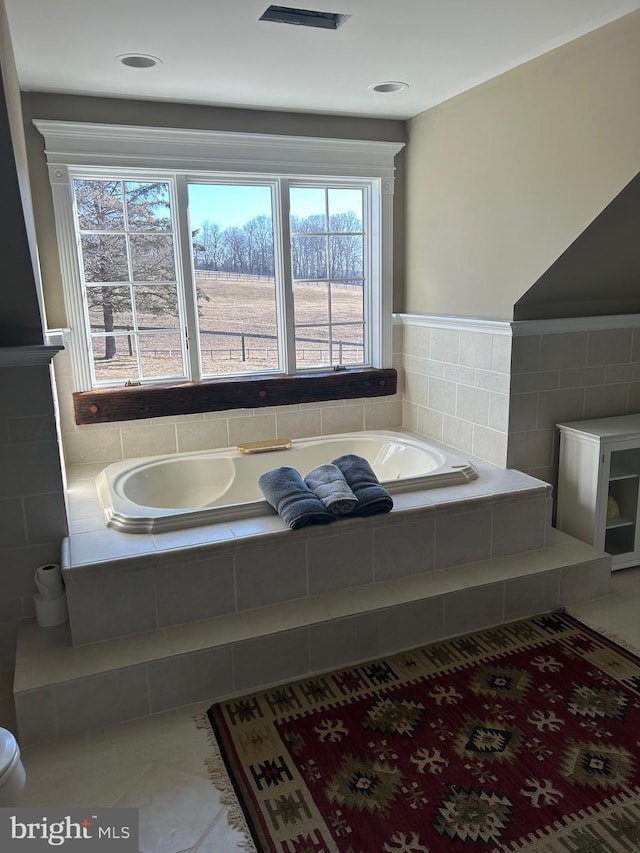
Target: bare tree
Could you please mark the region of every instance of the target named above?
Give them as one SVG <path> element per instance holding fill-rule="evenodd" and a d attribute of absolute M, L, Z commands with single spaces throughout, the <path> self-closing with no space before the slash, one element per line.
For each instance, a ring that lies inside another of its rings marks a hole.
<path fill-rule="evenodd" d="M 106 333 L 104 359 L 114 358 L 117 350 L 116 337 L 107 333 L 115 331 L 118 314 L 126 327 L 131 324 L 134 304 L 137 312 L 154 316 L 175 315 L 177 308 L 175 260 L 168 183 L 156 182 L 84 179 L 73 181 L 80 237 L 82 265 L 90 314 L 101 316 L 101 328 Z"/>

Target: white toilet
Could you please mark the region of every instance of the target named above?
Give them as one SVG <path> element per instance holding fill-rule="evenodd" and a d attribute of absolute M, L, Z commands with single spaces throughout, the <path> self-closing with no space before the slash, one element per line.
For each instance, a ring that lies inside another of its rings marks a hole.
<path fill-rule="evenodd" d="M 21 760 L 19 747 L 15 738 L 8 730 L 0 727 L 0 807 L 15 806 L 19 804 L 25 786 L 26 778 L 25 770 Z"/>

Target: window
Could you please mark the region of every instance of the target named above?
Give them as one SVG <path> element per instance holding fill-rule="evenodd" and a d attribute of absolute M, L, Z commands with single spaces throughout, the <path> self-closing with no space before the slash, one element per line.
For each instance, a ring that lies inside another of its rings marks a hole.
<path fill-rule="evenodd" d="M 77 390 L 243 377 L 309 374 L 334 368 L 391 366 L 391 222 L 394 158 L 401 144 L 74 124 L 58 122 L 35 122 L 46 141 Z"/>

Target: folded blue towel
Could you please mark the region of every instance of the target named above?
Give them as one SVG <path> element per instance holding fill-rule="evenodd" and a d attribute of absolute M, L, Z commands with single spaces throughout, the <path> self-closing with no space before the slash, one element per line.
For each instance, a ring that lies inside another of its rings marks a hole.
<path fill-rule="evenodd" d="M 387 491 L 380 483 L 368 461 L 362 457 L 354 454 L 346 454 L 333 460 L 333 464 L 339 468 L 345 477 L 346 481 L 358 500 L 358 504 L 351 515 L 358 516 L 367 516 L 375 514 L 389 512 L 393 506 L 393 500 Z"/>
<path fill-rule="evenodd" d="M 338 517 L 350 514 L 358 505 L 358 500 L 348 484 L 343 474 L 336 465 L 327 463 L 319 465 L 308 472 L 304 479 L 306 484 L 320 499 L 326 508 Z"/>
<path fill-rule="evenodd" d="M 290 528 L 295 529 L 312 524 L 324 524 L 334 521 L 335 517 L 324 505 L 319 498 L 304 482 L 300 474 L 296 469 L 285 466 L 281 466 L 265 473 L 259 477 L 258 484 L 266 499 L 276 510 Z"/>

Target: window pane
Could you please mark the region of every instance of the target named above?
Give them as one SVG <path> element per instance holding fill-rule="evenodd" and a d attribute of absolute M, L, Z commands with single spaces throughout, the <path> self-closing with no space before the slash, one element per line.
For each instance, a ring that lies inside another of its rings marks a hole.
<path fill-rule="evenodd" d="M 363 211 L 364 191 L 360 189 L 352 189 L 330 188 L 328 192 L 328 199 L 330 226 L 331 232 L 361 232 L 363 223 Z"/>
<path fill-rule="evenodd" d="M 134 291 L 137 325 L 139 330 L 155 329 L 180 328 L 177 290 L 176 285 L 167 285 L 153 286 L 135 285 Z"/>
<path fill-rule="evenodd" d="M 330 262 L 330 278 L 351 278 L 363 276 L 363 236 L 350 235 L 348 236 L 329 236 Z"/>
<path fill-rule="evenodd" d="M 363 286 L 361 281 L 340 283 L 332 283 L 331 287 L 332 329 L 332 337 L 334 342 L 338 344 L 338 352 L 334 352 L 334 363 L 346 363 L 357 364 L 364 363 L 364 311 Z"/>
<path fill-rule="evenodd" d="M 291 233 L 327 232 L 326 212 L 326 202 L 325 189 L 321 187 L 291 187 L 290 192 L 290 203 Z"/>
<path fill-rule="evenodd" d="M 104 231 L 121 231 L 124 226 L 122 191 L 122 182 L 118 180 L 73 180 L 73 186 L 76 203 L 79 229 L 83 230 Z"/>
<path fill-rule="evenodd" d="M 140 356 L 143 378 L 162 378 L 181 377 L 184 373 L 181 340 L 181 334 L 168 332 L 167 333 L 139 334 Z"/>
<path fill-rule="evenodd" d="M 132 329 L 133 319 L 130 290 L 128 286 L 124 287 L 114 286 L 106 286 L 104 287 L 87 287 L 87 298 L 89 313 L 89 319 L 92 332 Z"/>
<path fill-rule="evenodd" d="M 327 249 L 325 236 L 293 236 L 292 241 L 292 259 L 293 277 L 297 280 L 314 280 L 327 278 Z"/>
<path fill-rule="evenodd" d="M 98 382 L 107 382 L 115 384 L 124 384 L 126 380 L 135 381 L 139 380 L 138 368 L 136 354 L 136 343 L 134 335 L 114 334 L 116 335 L 96 336 L 92 337 L 92 353 L 96 378 Z"/>
<path fill-rule="evenodd" d="M 174 281 L 176 277 L 173 239 L 172 235 L 132 235 L 130 239 L 133 277 L 135 281 Z"/>
<path fill-rule="evenodd" d="M 329 362 L 329 284 L 325 280 L 317 282 L 296 282 L 294 285 L 296 359 L 299 366 L 304 367 L 318 366 Z"/>
<path fill-rule="evenodd" d="M 209 376 L 224 373 L 249 373 L 261 370 L 274 370 L 280 367 L 279 353 L 272 211 L 272 189 L 270 185 L 211 184 L 189 184 L 189 209 L 196 283 L 202 366 L 203 374 Z"/>
<path fill-rule="evenodd" d="M 172 231 L 170 200 L 169 184 L 164 182 L 151 182 L 125 181 L 128 228 L 133 231 Z"/>
<path fill-rule="evenodd" d="M 126 244 L 125 235 L 82 234 L 81 241 L 84 277 L 86 282 L 112 282 L 129 280 Z"/>

